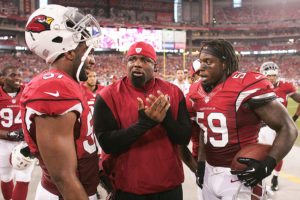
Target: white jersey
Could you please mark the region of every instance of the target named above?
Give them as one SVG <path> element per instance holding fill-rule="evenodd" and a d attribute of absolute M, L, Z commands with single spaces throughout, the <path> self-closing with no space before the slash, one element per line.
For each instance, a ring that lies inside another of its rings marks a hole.
<path fill-rule="evenodd" d="M 185 97 L 186 95 L 189 91 L 190 85 L 187 81 L 182 82 L 184 83 L 179 83 L 177 79 L 175 79 L 172 83 L 180 88 L 180 89 L 183 93 Z"/>

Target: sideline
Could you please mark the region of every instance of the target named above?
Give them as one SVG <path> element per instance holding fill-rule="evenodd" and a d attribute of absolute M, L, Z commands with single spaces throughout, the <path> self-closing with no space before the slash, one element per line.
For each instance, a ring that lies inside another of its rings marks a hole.
<path fill-rule="evenodd" d="M 290 182 L 294 182 L 295 183 L 300 184 L 300 177 L 299 177 L 285 173 L 284 171 L 281 171 L 279 175 L 280 177 L 288 179 Z"/>

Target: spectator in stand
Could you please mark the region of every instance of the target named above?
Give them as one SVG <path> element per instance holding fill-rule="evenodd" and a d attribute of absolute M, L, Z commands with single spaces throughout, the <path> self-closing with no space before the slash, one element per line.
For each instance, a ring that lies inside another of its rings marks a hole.
<path fill-rule="evenodd" d="M 186 69 L 182 70 L 184 71 L 184 78 L 187 83 L 188 81 L 189 71 Z"/>
<path fill-rule="evenodd" d="M 300 104 L 300 93 L 296 93 L 296 88 L 290 83 L 279 80 L 280 77 L 279 72 L 279 67 L 276 63 L 272 62 L 266 62 L 261 65 L 260 69 L 260 73 L 264 74 L 270 81 L 273 85 L 274 87 L 274 91 L 277 96 L 278 99 L 286 108 L 288 104 L 288 97 L 290 97 L 295 101 Z M 259 141 L 260 143 L 272 145 L 276 136 L 276 131 L 272 129 L 264 123 L 261 129 L 260 128 L 259 137 Z M 283 164 L 283 160 L 280 160 L 275 168 L 273 172 L 273 176 L 271 182 L 271 189 L 274 191 L 278 191 L 279 189 L 278 177 L 281 170 Z"/>
<path fill-rule="evenodd" d="M 176 86 L 180 88 L 180 89 L 183 93 L 185 95 L 188 93 L 190 85 L 185 79 L 185 77 L 184 70 L 182 69 L 177 69 L 176 72 L 176 78 L 173 82 Z"/>
<path fill-rule="evenodd" d="M 172 84 L 154 77 L 154 72 L 156 67 L 157 56 L 155 50 L 151 45 L 144 42 L 138 42 L 131 45 L 127 53 L 127 76 L 113 84 L 106 87 L 102 90 L 96 100 L 94 117 L 95 123 L 95 130 L 99 143 L 104 151 L 107 155 L 103 157 L 103 168 L 114 184 L 116 191 L 116 200 L 140 200 L 144 199 L 153 200 L 183 200 L 182 187 L 182 183 L 184 179 L 182 163 L 178 154 L 178 145 L 187 145 L 190 139 L 191 133 L 191 126 L 183 94 L 179 88 Z"/>
<path fill-rule="evenodd" d="M 118 81 L 118 77 L 115 75 L 111 75 L 110 78 L 110 83 L 113 84 Z"/>

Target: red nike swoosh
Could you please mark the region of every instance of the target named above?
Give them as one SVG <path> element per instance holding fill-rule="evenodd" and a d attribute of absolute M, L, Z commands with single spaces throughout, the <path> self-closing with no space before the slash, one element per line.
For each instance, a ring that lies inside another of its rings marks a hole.
<path fill-rule="evenodd" d="M 232 180 L 230 181 L 231 183 L 236 182 L 240 180 Z"/>

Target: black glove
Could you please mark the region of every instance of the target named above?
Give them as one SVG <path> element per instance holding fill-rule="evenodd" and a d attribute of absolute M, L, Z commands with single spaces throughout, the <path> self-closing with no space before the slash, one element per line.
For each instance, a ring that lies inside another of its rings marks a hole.
<path fill-rule="evenodd" d="M 7 139 L 11 141 L 23 141 L 24 139 L 24 135 L 22 129 L 19 130 L 10 132 L 7 133 Z"/>
<path fill-rule="evenodd" d="M 246 186 L 254 187 L 266 177 L 270 175 L 275 167 L 276 167 L 276 161 L 273 157 L 269 156 L 267 156 L 263 161 L 259 161 L 251 158 L 244 158 L 242 157 L 238 158 L 238 162 L 239 162 L 248 166 L 245 170 L 233 170 L 230 172 L 234 175 L 237 175 L 238 179 Z"/>
<path fill-rule="evenodd" d="M 106 174 L 102 171 L 104 170 L 100 170 L 99 172 L 100 184 L 106 191 L 108 194 L 114 191 L 114 187 L 113 187 L 112 183 L 107 175 L 104 175 Z"/>
<path fill-rule="evenodd" d="M 299 116 L 298 116 L 295 114 L 292 118 L 294 122 L 296 122 Z"/>
<path fill-rule="evenodd" d="M 204 161 L 200 161 L 197 163 L 196 178 L 196 182 L 198 186 L 202 189 L 203 187 L 204 178 L 205 168 L 205 163 Z"/>

